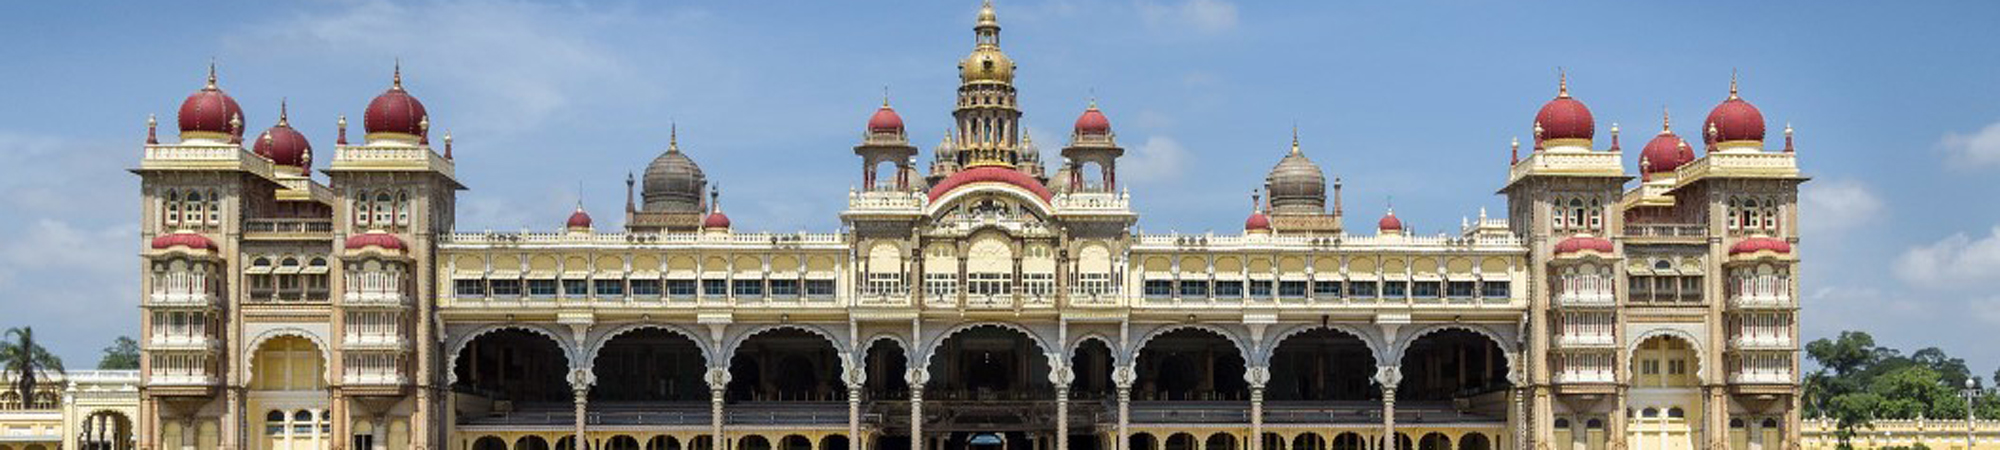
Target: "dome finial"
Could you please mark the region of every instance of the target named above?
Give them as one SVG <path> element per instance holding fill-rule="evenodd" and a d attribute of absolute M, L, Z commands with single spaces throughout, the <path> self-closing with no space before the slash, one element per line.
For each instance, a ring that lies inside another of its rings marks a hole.
<path fill-rule="evenodd" d="M 343 114 L 338 117 L 337 126 L 338 131 L 337 140 L 337 145 L 347 145 L 347 120 Z"/>
<path fill-rule="evenodd" d="M 147 133 L 146 144 L 157 144 L 158 142 L 156 135 L 157 123 L 156 116 L 152 114 L 148 114 L 147 125 Z"/>
<path fill-rule="evenodd" d="M 677 153 L 680 151 L 677 144 L 677 122 L 670 121 L 670 139 L 668 153 Z"/>
<path fill-rule="evenodd" d="M 1610 150 L 1615 151 L 1620 150 L 1620 128 L 1618 122 L 1613 122 L 1610 129 L 1611 143 Z"/>
<path fill-rule="evenodd" d="M 1292 155 L 1297 155 L 1301 154 L 1298 127 L 1295 121 L 1292 128 L 1292 139 L 1290 153 Z"/>
<path fill-rule="evenodd" d="M 210 61 L 205 89 L 212 90 L 218 89 L 217 70 L 215 59 L 212 56 Z"/>
<path fill-rule="evenodd" d="M 1740 100 L 1738 85 L 1738 74 L 1736 69 L 1732 67 L 1732 72 L 1730 81 L 1729 96 L 1728 100 Z"/>
<path fill-rule="evenodd" d="M 399 57 L 394 60 L 394 66 L 392 78 L 392 90 L 403 90 L 402 82 L 402 78 L 400 70 L 400 59 Z"/>
<path fill-rule="evenodd" d="M 1670 111 L 1667 106 L 1663 105 L 1662 108 L 1662 129 L 1660 134 L 1671 134 L 1670 128 L 1671 126 L 1670 117 Z"/>
<path fill-rule="evenodd" d="M 883 88 L 882 107 L 887 109 L 890 105 L 889 88 L 888 85 L 884 85 Z"/>
<path fill-rule="evenodd" d="M 1557 98 L 1569 98 L 1570 96 L 1567 88 L 1566 71 L 1560 66 L 1558 67 L 1559 77 L 1559 90 Z"/>
<path fill-rule="evenodd" d="M 1510 164 L 1517 163 L 1519 162 L 1519 154 L 1518 156 L 1519 142 L 1518 137 L 1511 138 L 1510 147 L 1510 153 L 1511 155 Z"/>
<path fill-rule="evenodd" d="M 720 191 L 719 182 L 715 186 L 710 189 L 710 204 L 712 213 L 717 213 L 721 212 L 719 202 L 719 195 Z"/>
<path fill-rule="evenodd" d="M 451 131 L 447 129 L 443 138 L 444 142 L 445 152 L 444 157 L 447 159 L 454 159 L 453 152 L 453 137 Z M 579 186 L 579 192 L 581 192 L 581 186 Z"/>
<path fill-rule="evenodd" d="M 288 99 L 281 97 L 281 109 L 278 124 L 280 126 L 289 126 L 288 117 Z"/>
<path fill-rule="evenodd" d="M 1796 150 L 1793 145 L 1793 128 L 1791 123 L 1787 122 L 1784 129 L 1785 145 L 1783 149 L 1784 153 L 1792 153 Z"/>
<path fill-rule="evenodd" d="M 1254 187 L 1251 193 L 1252 207 L 1252 212 L 1254 213 L 1259 211 L 1261 206 L 1261 190 Z"/>

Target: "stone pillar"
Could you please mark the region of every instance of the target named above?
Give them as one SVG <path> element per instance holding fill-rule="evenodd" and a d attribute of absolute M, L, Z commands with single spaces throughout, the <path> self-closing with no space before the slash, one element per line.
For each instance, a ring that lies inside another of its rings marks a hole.
<path fill-rule="evenodd" d="M 1131 388 L 1136 379 L 1135 369 L 1128 364 L 1114 369 L 1113 378 L 1117 393 L 1118 420 L 1113 450 L 1129 450 L 1129 436 Z"/>
<path fill-rule="evenodd" d="M 1716 449 L 1728 449 L 1732 447 L 1728 435 L 1728 399 L 1725 392 L 1719 384 L 1705 388 L 1705 405 L 1707 409 L 1704 419 L 1703 434 L 1707 442 L 1707 448 Z"/>
<path fill-rule="evenodd" d="M 1784 418 L 1781 424 L 1781 438 L 1782 442 L 1780 448 L 1784 450 L 1795 450 L 1801 447 L 1800 429 L 1802 425 L 1802 400 L 1797 394 L 1791 397 L 1790 403 L 1784 414 Z M 1968 423 L 1968 428 L 1975 425 Z"/>
<path fill-rule="evenodd" d="M 345 450 L 350 447 L 351 439 L 349 404 L 343 389 L 335 387 L 331 391 L 331 401 L 328 413 L 331 421 L 331 433 L 329 437 L 329 447 L 333 450 Z"/>
<path fill-rule="evenodd" d="M 1620 385 L 1616 391 L 1613 409 L 1610 413 L 1607 422 L 1606 436 L 1609 441 L 1609 448 L 1613 450 L 1625 450 L 1629 446 L 1627 433 L 1629 416 L 1628 409 L 1629 394 L 1628 387 Z"/>
<path fill-rule="evenodd" d="M 847 388 L 848 404 L 848 439 L 850 450 L 860 450 L 860 441 L 861 397 L 862 385 L 858 383 L 849 383 Z"/>
<path fill-rule="evenodd" d="M 245 421 L 245 407 L 241 388 L 233 386 L 226 386 L 226 402 L 224 414 L 219 424 L 220 435 L 218 441 L 218 450 L 236 450 L 244 447 L 245 435 L 243 429 Z"/>
<path fill-rule="evenodd" d="M 386 428 L 390 423 L 384 416 L 378 415 L 373 418 L 371 425 L 371 448 L 367 450 L 388 450 L 388 444 L 387 440 L 388 436 Z"/>
<path fill-rule="evenodd" d="M 928 372 L 922 368 L 928 366 L 928 360 L 913 366 L 905 372 L 905 377 L 910 390 L 909 394 L 911 442 L 914 450 L 925 450 L 927 445 L 923 431 L 924 416 L 922 402 L 923 391 L 928 377 Z"/>
<path fill-rule="evenodd" d="M 1385 448 L 1396 448 L 1395 419 L 1395 410 L 1394 405 L 1396 392 L 1401 379 L 1400 367 L 1393 365 L 1379 365 L 1374 380 L 1381 386 L 1383 398 L 1382 412 L 1383 416 L 1382 428 L 1383 432 L 1383 441 Z"/>
<path fill-rule="evenodd" d="M 587 410 L 587 398 L 589 387 L 585 385 L 574 385 L 573 389 L 574 401 L 574 433 L 576 445 L 574 450 L 589 450 L 586 438 Z"/>
<path fill-rule="evenodd" d="M 1265 387 L 1270 377 L 1269 368 L 1261 366 L 1247 367 L 1244 377 L 1248 384 L 1250 405 L 1250 418 L 1251 426 L 1250 435 L 1246 446 L 1248 450 L 1262 450 L 1263 420 L 1263 400 Z"/>
<path fill-rule="evenodd" d="M 710 368 L 707 373 L 706 380 L 711 392 L 711 450 L 725 450 L 728 444 L 724 436 L 725 413 L 724 409 L 725 391 L 731 377 L 726 367 L 719 366 Z"/>
<path fill-rule="evenodd" d="M 1069 400 L 1070 386 L 1066 383 L 1055 386 L 1056 396 L 1056 429 L 1055 446 L 1057 450 L 1068 450 L 1069 418 Z"/>

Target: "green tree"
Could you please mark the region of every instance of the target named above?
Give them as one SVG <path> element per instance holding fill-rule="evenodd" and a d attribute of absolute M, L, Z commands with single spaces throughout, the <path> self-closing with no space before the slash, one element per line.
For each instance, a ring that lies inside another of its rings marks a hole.
<path fill-rule="evenodd" d="M 0 375 L 12 375 L 15 380 L 15 387 L 23 399 L 32 399 L 35 387 L 39 377 L 45 377 L 51 372 L 58 374 L 66 373 L 60 359 L 36 343 L 31 326 L 5 330 L 4 340 L 0 340 Z"/>
<path fill-rule="evenodd" d="M 103 355 L 96 367 L 101 370 L 137 370 L 140 365 L 140 349 L 138 343 L 130 337 L 120 336 L 114 339 L 112 345 L 103 349 Z"/>

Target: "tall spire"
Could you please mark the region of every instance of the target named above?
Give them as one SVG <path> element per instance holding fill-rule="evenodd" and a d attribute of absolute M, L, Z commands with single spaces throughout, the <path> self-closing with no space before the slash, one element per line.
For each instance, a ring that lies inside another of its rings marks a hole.
<path fill-rule="evenodd" d="M 402 82 L 402 78 L 400 70 L 400 58 L 396 58 L 394 64 L 394 68 L 392 82 L 392 90 L 403 90 Z"/>
<path fill-rule="evenodd" d="M 1729 92 L 1729 100 L 1740 100 L 1738 85 L 1738 74 L 1736 69 L 1732 68 Z"/>
<path fill-rule="evenodd" d="M 1664 104 L 1662 107 L 1662 129 L 1660 134 L 1670 134 L 1671 132 L 1670 111 Z"/>
<path fill-rule="evenodd" d="M 668 153 L 677 153 L 680 151 L 677 144 L 677 122 L 670 122 L 670 139 Z"/>
<path fill-rule="evenodd" d="M 1298 127 L 1295 121 L 1292 128 L 1292 138 L 1290 152 L 1291 155 L 1301 155 Z"/>
<path fill-rule="evenodd" d="M 280 126 L 289 126 L 288 117 L 288 99 L 281 97 L 281 109 L 278 124 Z"/>
<path fill-rule="evenodd" d="M 1559 66 L 1558 68 L 1559 76 L 1559 90 L 1557 98 L 1569 98 L 1570 96 L 1567 87 L 1566 73 L 1563 68 Z"/>
<path fill-rule="evenodd" d="M 208 70 L 207 81 L 204 89 L 213 90 L 218 89 L 217 71 L 215 59 L 211 58 Z"/>

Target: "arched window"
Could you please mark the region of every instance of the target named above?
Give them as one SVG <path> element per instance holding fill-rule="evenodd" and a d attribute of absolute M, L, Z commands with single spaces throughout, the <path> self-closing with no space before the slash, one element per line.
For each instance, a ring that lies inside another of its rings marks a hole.
<path fill-rule="evenodd" d="M 285 423 L 286 415 L 283 411 L 273 410 L 267 413 L 265 420 L 265 433 L 267 436 L 278 437 L 283 435 L 286 429 Z"/>
<path fill-rule="evenodd" d="M 398 192 L 396 202 L 396 226 L 410 226 L 410 209 L 409 194 L 405 191 Z"/>
<path fill-rule="evenodd" d="M 1583 202 L 1579 199 L 1572 199 L 1569 201 L 1570 213 L 1567 223 L 1570 228 L 1578 228 L 1583 227 L 1586 213 Z"/>
<path fill-rule="evenodd" d="M 1654 408 L 1649 407 L 1641 410 L 1641 417 L 1650 418 L 1658 416 L 1658 410 Z"/>
<path fill-rule="evenodd" d="M 203 209 L 204 204 L 203 195 L 198 192 L 189 192 L 183 200 L 182 212 L 183 212 L 182 218 L 187 225 L 199 225 L 205 216 Z"/>
<path fill-rule="evenodd" d="M 392 224 L 393 201 L 393 197 L 389 192 L 386 191 L 376 194 L 374 207 L 374 214 L 371 219 L 377 227 L 385 227 Z"/>
<path fill-rule="evenodd" d="M 368 200 L 369 194 L 364 191 L 355 196 L 352 202 L 352 207 L 354 211 L 353 223 L 357 225 L 362 226 L 368 225 L 371 215 L 371 209 Z"/>
<path fill-rule="evenodd" d="M 1559 230 L 1564 229 L 1566 225 L 1566 209 L 1562 206 L 1562 202 L 1558 200 L 1553 208 L 1551 208 L 1552 218 L 1552 229 Z"/>
<path fill-rule="evenodd" d="M 175 226 L 179 225 L 181 218 L 181 209 L 179 192 L 175 190 L 169 190 L 164 203 L 164 225 L 171 226 Z"/>
<path fill-rule="evenodd" d="M 1775 232 L 1778 226 L 1778 220 L 1777 207 L 1774 201 L 1766 199 L 1763 205 L 1763 212 L 1764 220 L 1763 227 L 1768 231 Z"/>
<path fill-rule="evenodd" d="M 221 198 L 214 190 L 210 190 L 207 197 L 207 224 L 212 226 L 221 224 L 219 203 Z"/>
<path fill-rule="evenodd" d="M 1602 228 L 1603 224 L 1603 209 L 1598 199 L 1591 199 L 1590 205 L 1589 227 L 1593 230 L 1598 230 Z"/>
<path fill-rule="evenodd" d="M 1678 407 L 1674 407 L 1667 410 L 1667 417 L 1672 418 L 1685 418 L 1685 411 Z"/>

